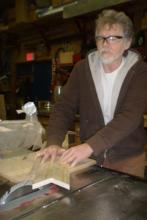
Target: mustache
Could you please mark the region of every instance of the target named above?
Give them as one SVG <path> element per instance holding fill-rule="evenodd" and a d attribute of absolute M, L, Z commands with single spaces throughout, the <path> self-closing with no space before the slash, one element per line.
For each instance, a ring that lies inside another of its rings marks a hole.
<path fill-rule="evenodd" d="M 99 52 L 101 53 L 108 52 L 112 52 L 108 49 L 99 49 Z"/>

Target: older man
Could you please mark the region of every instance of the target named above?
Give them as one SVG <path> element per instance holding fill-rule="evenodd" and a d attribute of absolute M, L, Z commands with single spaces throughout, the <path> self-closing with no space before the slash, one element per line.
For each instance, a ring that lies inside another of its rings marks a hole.
<path fill-rule="evenodd" d="M 57 155 L 61 155 L 62 162 L 74 165 L 80 161 L 93 155 L 97 158 L 98 165 L 134 175 L 144 177 L 145 157 L 144 150 L 145 134 L 143 124 L 143 113 L 147 104 L 147 64 L 142 61 L 140 56 L 135 52 L 129 49 L 134 37 L 132 20 L 122 12 L 118 12 L 113 10 L 104 10 L 99 16 L 96 22 L 95 38 L 96 40 L 97 50 L 89 53 L 87 57 L 75 66 L 59 100 L 51 117 L 49 123 L 48 147 L 39 153 L 43 160 L 50 158 L 54 159 Z M 62 142 L 67 131 L 70 127 L 77 111 L 80 115 L 80 135 L 82 144 L 72 147 L 65 151 L 61 146 Z"/>

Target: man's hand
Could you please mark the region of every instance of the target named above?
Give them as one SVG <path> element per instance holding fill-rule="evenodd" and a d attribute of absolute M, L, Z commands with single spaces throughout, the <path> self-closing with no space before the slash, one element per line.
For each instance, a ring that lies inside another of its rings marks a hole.
<path fill-rule="evenodd" d="M 69 164 L 72 166 L 74 166 L 79 162 L 89 157 L 93 153 L 93 149 L 86 143 L 80 145 L 78 145 L 70 148 L 64 152 L 63 152 L 60 161 L 61 159 L 61 162 Z"/>
<path fill-rule="evenodd" d="M 50 145 L 50 146 L 42 150 L 37 153 L 37 157 L 42 157 L 42 162 L 44 162 L 48 160 L 49 159 L 51 159 L 51 161 L 54 161 L 57 156 L 61 156 L 65 150 L 66 149 L 64 149 L 57 145 Z"/>

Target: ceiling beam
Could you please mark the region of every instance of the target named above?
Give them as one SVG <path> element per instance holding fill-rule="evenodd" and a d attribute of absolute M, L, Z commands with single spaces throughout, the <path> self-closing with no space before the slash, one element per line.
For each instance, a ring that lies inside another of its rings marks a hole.
<path fill-rule="evenodd" d="M 132 1 L 132 0 L 101 0 L 83 0 L 75 2 L 75 4 L 64 6 L 63 13 L 63 18 L 69 18 L 81 15 L 92 12 L 93 11 L 100 10 L 107 7 L 116 6 L 116 5 Z"/>

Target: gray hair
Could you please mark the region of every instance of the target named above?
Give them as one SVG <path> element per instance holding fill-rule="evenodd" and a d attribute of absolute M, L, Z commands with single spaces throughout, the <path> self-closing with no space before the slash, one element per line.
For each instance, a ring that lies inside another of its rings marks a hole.
<path fill-rule="evenodd" d="M 125 37 L 133 40 L 134 38 L 134 29 L 133 24 L 131 20 L 124 12 L 120 12 L 113 10 L 103 10 L 99 15 L 96 21 L 95 35 L 96 34 L 97 34 L 104 25 L 108 24 L 110 27 L 115 24 L 118 24 L 122 26 Z"/>

